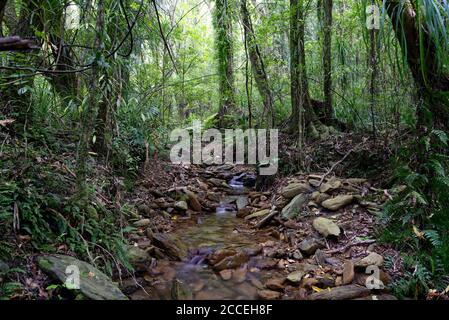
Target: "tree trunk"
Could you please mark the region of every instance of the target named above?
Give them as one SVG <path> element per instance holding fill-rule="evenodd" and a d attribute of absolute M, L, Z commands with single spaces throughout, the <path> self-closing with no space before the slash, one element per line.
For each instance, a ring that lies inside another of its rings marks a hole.
<path fill-rule="evenodd" d="M 269 85 L 268 80 L 260 50 L 257 43 L 254 32 L 250 15 L 247 8 L 246 0 L 241 0 L 241 7 L 242 23 L 243 23 L 245 39 L 252 68 L 259 93 L 263 99 L 264 107 L 264 114 L 267 118 L 267 123 L 268 127 L 274 127 L 274 107 L 272 93 Z"/>
<path fill-rule="evenodd" d="M 323 12 L 324 16 L 323 37 L 323 66 L 324 78 L 323 87 L 324 97 L 324 101 L 325 111 L 324 109 L 325 119 L 327 124 L 331 124 L 334 118 L 333 111 L 332 102 L 332 20 L 333 0 L 323 0 Z"/>
<path fill-rule="evenodd" d="M 216 36 L 216 41 L 218 60 L 219 88 L 220 101 L 219 104 L 219 123 L 220 127 L 225 127 L 225 117 L 231 110 L 235 109 L 235 92 L 234 85 L 233 62 L 233 50 L 232 27 L 232 6 L 229 0 L 216 0 L 214 23 L 217 35 Z"/>
<path fill-rule="evenodd" d="M 94 130 L 94 123 L 97 116 L 97 111 L 99 102 L 101 99 L 101 88 L 100 81 L 101 71 L 97 58 L 92 63 L 88 85 L 89 96 L 81 117 L 81 131 L 78 149 L 77 169 L 76 173 L 77 179 L 77 198 L 84 204 L 87 200 L 89 195 L 87 185 L 87 161 L 89 154 L 90 143 L 91 143 Z M 103 46 L 104 18 L 104 0 L 98 0 L 97 5 L 96 35 L 94 45 L 95 54 L 101 52 Z"/>
<path fill-rule="evenodd" d="M 290 128 L 292 132 L 298 133 L 299 148 L 303 143 L 305 129 L 311 124 L 313 128 L 313 123 L 318 121 L 311 104 L 308 88 L 308 84 L 306 68 L 305 51 L 305 42 L 304 44 L 305 31 L 304 0 L 290 0 L 290 52 L 291 92 L 292 113 L 290 123 Z"/>

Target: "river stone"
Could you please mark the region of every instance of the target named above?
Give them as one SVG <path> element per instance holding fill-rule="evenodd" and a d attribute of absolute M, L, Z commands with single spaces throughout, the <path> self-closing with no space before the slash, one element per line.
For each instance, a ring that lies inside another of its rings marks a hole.
<path fill-rule="evenodd" d="M 234 269 L 239 267 L 245 263 L 249 260 L 249 256 L 246 253 L 242 252 L 238 252 L 237 254 L 230 256 L 228 256 L 223 259 L 214 265 L 213 268 L 214 270 L 219 271 L 227 269 Z"/>
<path fill-rule="evenodd" d="M 342 283 L 343 285 L 347 285 L 351 283 L 354 279 L 355 274 L 354 269 L 354 263 L 351 261 L 346 261 L 343 266 L 343 270 Z"/>
<path fill-rule="evenodd" d="M 283 188 L 281 192 L 282 196 L 286 198 L 290 199 L 296 196 L 301 193 L 309 193 L 313 191 L 308 183 L 290 183 L 290 184 Z"/>
<path fill-rule="evenodd" d="M 281 215 L 283 219 L 292 219 L 296 217 L 300 214 L 302 209 L 307 202 L 309 201 L 310 196 L 307 194 L 302 193 L 294 197 L 282 210 Z"/>
<path fill-rule="evenodd" d="M 355 262 L 355 267 L 364 268 L 370 266 L 378 266 L 378 267 L 382 266 L 384 259 L 382 256 L 374 252 L 373 252 L 366 256 L 366 257 Z"/>
<path fill-rule="evenodd" d="M 260 210 L 249 215 L 245 216 L 245 218 L 243 219 L 249 220 L 260 217 L 264 216 L 270 213 L 270 209 L 263 209 L 265 210 Z"/>
<path fill-rule="evenodd" d="M 60 255 L 43 255 L 38 257 L 37 261 L 40 268 L 46 273 L 64 283 L 65 283 L 70 273 L 66 273 L 67 267 L 72 266 L 77 266 L 79 269 L 80 282 L 79 284 L 81 293 L 92 300 L 129 300 L 110 279 L 109 277 L 93 266 L 70 256 Z"/>
<path fill-rule="evenodd" d="M 151 220 L 149 219 L 143 219 L 139 220 L 133 223 L 134 226 L 137 227 L 145 227 L 150 225 L 151 224 Z"/>
<path fill-rule="evenodd" d="M 175 206 L 176 209 L 183 211 L 187 211 L 188 209 L 188 205 L 186 201 L 180 201 L 176 202 L 174 206 Z"/>
<path fill-rule="evenodd" d="M 307 238 L 309 239 L 304 239 L 298 246 L 298 247 L 301 251 L 302 252 L 308 255 L 313 255 L 317 249 L 325 247 L 323 242 L 318 240 L 319 239 L 311 238 Z"/>
<path fill-rule="evenodd" d="M 276 291 L 283 291 L 284 289 L 284 284 L 283 284 L 285 279 L 283 278 L 272 278 L 268 280 L 267 281 L 265 284 L 266 288 Z"/>
<path fill-rule="evenodd" d="M 258 295 L 261 299 L 266 300 L 274 300 L 280 298 L 281 294 L 280 292 L 269 290 L 259 290 L 258 293 Z"/>
<path fill-rule="evenodd" d="M 237 210 L 239 211 L 246 207 L 248 204 L 248 200 L 246 196 L 241 196 L 236 199 Z"/>
<path fill-rule="evenodd" d="M 321 205 L 325 208 L 329 210 L 335 211 L 349 204 L 353 201 L 354 197 L 351 195 L 339 195 L 339 196 L 332 198 L 322 202 Z"/>
<path fill-rule="evenodd" d="M 340 229 L 338 225 L 332 221 L 326 218 L 321 217 L 317 217 L 319 218 L 314 219 L 313 224 L 314 229 L 319 232 L 319 233 L 325 237 L 327 237 L 330 235 L 338 237 L 340 234 Z"/>
<path fill-rule="evenodd" d="M 175 260 L 181 261 L 185 258 L 187 254 L 187 250 L 183 244 L 177 239 L 167 234 L 155 233 L 152 238 L 153 244 L 157 247 L 163 250 L 170 259 Z"/>

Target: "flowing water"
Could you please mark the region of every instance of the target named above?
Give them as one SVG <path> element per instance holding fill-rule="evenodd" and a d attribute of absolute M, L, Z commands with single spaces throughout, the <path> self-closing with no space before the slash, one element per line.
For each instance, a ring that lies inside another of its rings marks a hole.
<path fill-rule="evenodd" d="M 196 220 L 187 220 L 179 224 L 175 232 L 180 241 L 189 248 L 190 254 L 185 262 L 169 262 L 169 270 L 174 270 L 175 277 L 183 287 L 183 292 L 189 291 L 188 296 L 194 299 L 257 299 L 257 290 L 262 288 L 261 279 L 272 277 L 272 271 L 264 270 L 266 263 L 265 258 L 258 256 L 251 257 L 247 264 L 234 271 L 231 280 L 223 280 L 221 276 L 212 270 L 205 260 L 208 255 L 217 249 L 223 249 L 250 250 L 259 244 L 272 238 L 265 235 L 261 235 L 246 227 L 244 222 L 236 217 L 236 208 L 229 203 L 237 200 L 246 201 L 246 189 L 241 180 L 241 175 L 232 178 L 229 184 L 233 191 L 231 196 L 225 197 L 217 209 L 215 214 L 204 215 L 198 216 Z M 171 294 L 173 298 L 173 287 Z"/>

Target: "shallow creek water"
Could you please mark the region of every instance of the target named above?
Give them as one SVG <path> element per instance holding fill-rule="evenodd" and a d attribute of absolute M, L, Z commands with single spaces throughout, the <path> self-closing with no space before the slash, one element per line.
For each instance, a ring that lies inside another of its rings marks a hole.
<path fill-rule="evenodd" d="M 272 277 L 274 272 L 267 268 L 267 259 L 260 255 L 251 257 L 247 263 L 238 269 L 234 270 L 231 279 L 225 280 L 208 265 L 204 261 L 207 254 L 217 249 L 232 248 L 239 250 L 250 250 L 259 244 L 273 239 L 269 236 L 258 233 L 246 226 L 243 220 L 236 218 L 236 212 L 228 202 L 239 197 L 246 198 L 244 186 L 235 177 L 228 183 L 233 190 L 232 195 L 225 198 L 217 209 L 215 214 L 200 215 L 195 218 L 180 222 L 174 232 L 181 242 L 189 248 L 190 254 L 186 261 L 180 262 L 168 262 L 169 269 L 175 271 L 172 276 L 164 276 L 168 280 L 174 276 L 187 291 L 190 298 L 201 300 L 208 299 L 257 299 L 257 290 L 263 288 L 262 283 L 264 279 Z"/>

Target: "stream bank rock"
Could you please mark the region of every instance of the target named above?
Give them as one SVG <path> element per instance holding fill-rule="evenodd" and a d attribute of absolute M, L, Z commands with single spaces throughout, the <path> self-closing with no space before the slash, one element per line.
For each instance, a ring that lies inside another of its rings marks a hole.
<path fill-rule="evenodd" d="M 110 279 L 109 277 L 93 266 L 85 262 L 69 256 L 61 255 L 43 255 L 38 257 L 37 261 L 40 268 L 46 273 L 52 277 L 64 283 L 65 283 L 69 275 L 74 275 L 73 270 L 78 267 L 79 271 L 79 275 L 80 279 L 79 284 L 80 288 L 79 289 L 85 296 L 93 300 L 129 300 Z"/>
<path fill-rule="evenodd" d="M 291 219 L 295 218 L 300 215 L 300 214 L 302 210 L 305 205 L 309 200 L 310 196 L 308 194 L 302 193 L 293 198 L 282 210 L 281 215 L 283 219 Z"/>
<path fill-rule="evenodd" d="M 338 225 L 332 221 L 326 218 L 321 217 L 317 217 L 313 222 L 313 226 L 315 230 L 325 237 L 327 237 L 330 235 L 338 237 L 340 234 L 340 229 Z"/>
<path fill-rule="evenodd" d="M 281 193 L 283 197 L 290 199 L 295 197 L 296 196 L 301 193 L 309 193 L 313 191 L 308 183 L 291 183 L 282 189 Z"/>
<path fill-rule="evenodd" d="M 365 268 L 369 266 L 377 266 L 379 267 L 383 265 L 384 259 L 381 255 L 374 252 L 371 252 L 368 256 L 355 262 L 355 267 L 361 268 Z"/>
<path fill-rule="evenodd" d="M 183 244 L 179 240 L 174 237 L 167 235 L 169 234 L 155 233 L 152 237 L 153 244 L 157 247 L 163 250 L 166 255 L 171 259 L 176 261 L 180 261 L 184 259 L 187 255 L 187 250 Z"/>
<path fill-rule="evenodd" d="M 333 198 L 326 200 L 321 203 L 322 206 L 327 209 L 332 211 L 336 211 L 345 206 L 349 204 L 354 200 L 354 196 L 350 195 L 340 195 Z"/>

